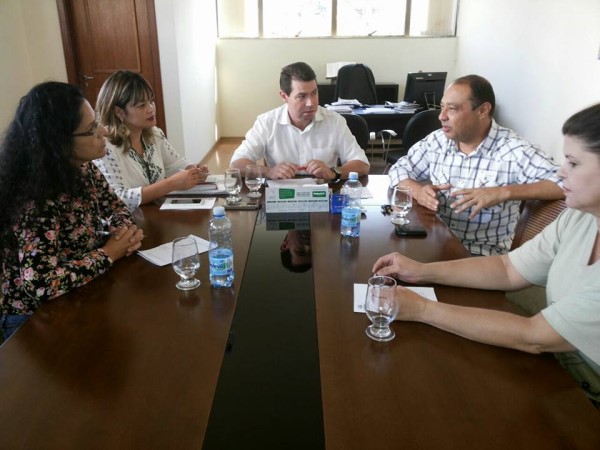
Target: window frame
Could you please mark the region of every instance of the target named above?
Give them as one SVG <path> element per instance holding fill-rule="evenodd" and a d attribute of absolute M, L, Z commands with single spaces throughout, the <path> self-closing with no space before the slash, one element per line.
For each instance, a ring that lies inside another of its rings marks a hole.
<path fill-rule="evenodd" d="M 449 34 L 445 34 L 426 36 L 410 36 L 412 4 L 412 0 L 406 0 L 406 7 L 404 29 L 404 33 L 395 35 L 373 35 L 369 34 L 365 35 L 341 36 L 337 36 L 337 20 L 338 0 L 331 0 L 331 32 L 329 36 L 288 36 L 272 37 L 264 35 L 264 19 L 263 0 L 257 0 L 258 28 L 258 36 L 218 36 L 219 39 L 333 39 L 354 39 L 383 38 L 414 38 L 418 39 L 429 38 L 439 38 L 456 37 L 459 7 L 460 0 L 455 0 L 455 6 L 453 12 L 453 16 L 452 32 Z M 219 21 L 217 16 L 217 31 L 219 28 L 218 23 Z M 214 0 L 218 3 L 220 0 Z M 218 13 L 218 5 L 217 6 L 217 15 Z"/>

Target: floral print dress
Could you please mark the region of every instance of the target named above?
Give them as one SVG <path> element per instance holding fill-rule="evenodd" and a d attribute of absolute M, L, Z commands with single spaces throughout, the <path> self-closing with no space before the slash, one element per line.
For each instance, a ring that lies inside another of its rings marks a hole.
<path fill-rule="evenodd" d="M 113 262 L 101 248 L 107 240 L 106 236 L 98 235 L 97 231 L 107 226 L 107 222 L 116 227 L 133 223 L 129 211 L 114 193 L 99 170 L 90 162 L 81 166 L 84 187 L 81 195 L 75 198 L 66 194 L 38 205 L 31 201 L 25 205 L 17 223 L 13 226 L 11 238 L 15 245 L 3 249 L 3 297 L 0 314 L 15 315 L 31 314 L 44 302 L 64 294 L 77 287 L 87 283 L 106 271 Z"/>

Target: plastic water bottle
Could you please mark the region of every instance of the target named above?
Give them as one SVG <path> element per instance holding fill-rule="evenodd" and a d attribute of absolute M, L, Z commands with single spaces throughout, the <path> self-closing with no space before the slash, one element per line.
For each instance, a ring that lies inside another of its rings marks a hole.
<path fill-rule="evenodd" d="M 361 207 L 361 202 L 362 186 L 358 178 L 358 172 L 350 172 L 349 177 L 343 188 L 346 198 L 344 206 L 342 210 L 341 227 L 341 233 L 343 236 L 354 237 L 358 237 L 360 233 Z"/>
<path fill-rule="evenodd" d="M 225 214 L 225 209 L 221 206 L 213 207 L 213 218 L 210 220 L 208 233 L 210 242 L 209 251 L 209 276 L 212 287 L 229 287 L 233 284 L 234 276 L 232 238 L 232 227 L 231 223 Z"/>

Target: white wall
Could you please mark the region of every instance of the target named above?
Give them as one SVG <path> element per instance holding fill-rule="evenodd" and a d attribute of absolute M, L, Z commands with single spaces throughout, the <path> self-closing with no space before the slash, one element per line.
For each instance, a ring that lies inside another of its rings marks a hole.
<path fill-rule="evenodd" d="M 215 73 L 216 9 L 215 2 L 198 2 L 194 0 L 155 0 L 163 92 L 169 142 L 190 161 L 199 161 L 210 149 L 216 141 L 216 78 Z"/>
<path fill-rule="evenodd" d="M 338 61 L 356 61 L 370 66 L 377 82 L 394 82 L 400 85 L 400 98 L 403 94 L 407 71 L 448 71 L 451 79 L 454 75 L 456 38 L 425 38 L 419 39 L 387 38 L 365 39 L 225 39 L 218 41 L 217 50 L 220 136 L 243 136 L 252 125 L 257 115 L 280 105 L 279 90 L 279 74 L 282 67 L 292 62 L 303 61 L 312 66 L 319 82 L 328 83 L 325 77 L 326 63 Z"/>
<path fill-rule="evenodd" d="M 0 0 L 0 131 L 4 130 L 14 115 L 19 100 L 33 85 L 46 80 L 66 81 L 67 77 L 60 34 L 57 9 L 55 0 Z"/>
<path fill-rule="evenodd" d="M 196 2 L 192 0 L 155 0 L 167 125 L 170 139 L 177 148 L 193 160 L 199 159 L 215 142 L 215 118 L 218 114 L 219 136 L 242 136 L 252 124 L 256 115 L 280 104 L 277 93 L 279 69 L 290 62 L 304 60 L 313 66 L 320 81 L 325 82 L 325 63 L 338 60 L 356 60 L 372 66 L 378 82 L 399 82 L 402 96 L 407 71 L 418 70 L 446 70 L 451 78 L 469 73 L 478 73 L 489 78 L 497 92 L 499 122 L 514 129 L 562 161 L 560 127 L 567 117 L 586 105 L 600 101 L 600 63 L 597 59 L 600 45 L 600 1 L 596 0 L 461 0 L 457 39 L 383 39 L 220 40 L 215 45 L 215 2 Z M 0 0 L 0 130 L 4 130 L 14 113 L 18 100 L 36 83 L 50 79 L 66 81 L 66 72 L 55 0 Z M 217 109 L 215 89 L 217 84 L 219 97 Z"/>
<path fill-rule="evenodd" d="M 219 121 L 221 136 L 243 136 L 258 114 L 279 105 L 278 80 L 280 68 L 290 62 L 303 60 L 313 66 L 320 82 L 325 82 L 325 63 L 335 61 L 353 60 L 372 66 L 377 82 L 399 82 L 402 97 L 406 73 L 415 70 L 446 70 L 450 79 L 471 73 L 483 75 L 491 81 L 495 90 L 498 104 L 496 118 L 503 125 L 510 127 L 560 161 L 562 161 L 562 138 L 560 130 L 565 119 L 583 107 L 600 101 L 600 62 L 598 56 L 600 45 L 600 0 L 460 0 L 457 39 L 302 39 L 262 40 L 224 39 L 217 42 L 217 56 L 219 100 Z"/>
<path fill-rule="evenodd" d="M 216 33 L 215 2 L 197 2 L 193 0 L 155 0 L 166 118 L 169 139 L 177 149 L 192 161 L 200 160 L 216 141 L 215 131 L 216 115 L 215 39 Z M 56 0 L 0 0 L 0 131 L 4 130 L 12 118 L 19 100 L 34 84 L 48 80 L 67 81 L 67 77 Z"/>
<path fill-rule="evenodd" d="M 459 13 L 457 65 L 456 74 L 476 73 L 488 78 L 494 87 L 498 105 L 497 119 L 499 123 L 514 129 L 531 142 L 538 145 L 558 161 L 562 161 L 562 138 L 560 130 L 564 121 L 571 115 L 586 106 L 600 101 L 600 63 L 597 59 L 600 45 L 600 0 L 461 0 Z"/>

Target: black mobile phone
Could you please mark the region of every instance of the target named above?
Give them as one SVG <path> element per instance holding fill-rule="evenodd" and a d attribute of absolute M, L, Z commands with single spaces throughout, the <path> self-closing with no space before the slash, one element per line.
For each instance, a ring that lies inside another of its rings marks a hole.
<path fill-rule="evenodd" d="M 231 204 L 226 202 L 224 206 L 226 210 L 255 210 L 259 208 L 260 204 L 257 202 L 240 201 L 242 202 L 234 203 Z"/>
<path fill-rule="evenodd" d="M 427 233 L 426 229 L 420 225 L 398 225 L 395 229 L 395 235 L 402 237 L 426 237 Z"/>

